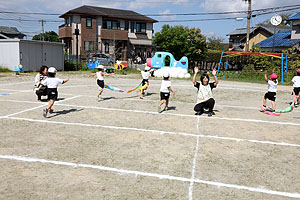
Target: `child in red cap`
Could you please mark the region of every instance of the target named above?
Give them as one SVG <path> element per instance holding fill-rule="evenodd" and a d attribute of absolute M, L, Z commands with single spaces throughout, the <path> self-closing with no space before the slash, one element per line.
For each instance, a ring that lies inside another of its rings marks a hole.
<path fill-rule="evenodd" d="M 263 106 L 266 107 L 266 101 L 268 98 L 271 102 L 272 104 L 272 108 L 274 111 L 276 107 L 275 103 L 277 88 L 278 81 L 277 80 L 277 75 L 274 73 L 273 73 L 269 76 L 271 80 L 268 80 L 267 76 L 267 72 L 265 72 L 265 76 L 264 74 L 265 80 L 268 84 L 268 92 L 264 95 Z"/>
<path fill-rule="evenodd" d="M 300 100 L 300 93 L 299 95 L 300 89 L 300 68 L 296 71 L 297 75 L 295 76 L 294 76 L 292 80 L 294 89 L 293 90 L 296 96 L 297 101 L 295 105 L 298 106 L 299 106 Z"/>

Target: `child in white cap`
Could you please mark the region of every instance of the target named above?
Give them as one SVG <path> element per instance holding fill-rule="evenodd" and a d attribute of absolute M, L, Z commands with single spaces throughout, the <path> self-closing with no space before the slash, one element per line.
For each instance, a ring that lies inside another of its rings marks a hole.
<path fill-rule="evenodd" d="M 100 88 L 99 89 L 98 95 L 97 96 L 97 100 L 100 100 L 101 97 L 100 97 L 102 93 L 105 86 L 104 81 L 104 76 L 109 76 L 114 74 L 115 73 L 109 74 L 104 73 L 104 66 L 102 65 L 100 65 L 96 67 L 98 70 L 98 72 L 88 75 L 90 76 L 88 77 L 95 76 L 96 74 L 97 78 L 97 83 Z"/>
<path fill-rule="evenodd" d="M 269 99 L 271 101 L 272 105 L 272 109 L 275 110 L 276 108 L 275 102 L 276 98 L 277 86 L 278 82 L 277 79 L 277 75 L 274 73 L 273 73 L 269 76 L 271 80 L 269 80 L 267 76 L 267 72 L 265 72 L 264 76 L 265 80 L 268 84 L 268 90 L 266 94 L 264 95 L 263 106 L 266 107 L 266 100 Z"/>
<path fill-rule="evenodd" d="M 40 86 L 39 86 L 38 90 L 43 86 L 47 86 L 47 91 L 49 103 L 47 107 L 43 111 L 43 116 L 46 117 L 48 112 L 53 112 L 52 107 L 53 106 L 55 101 L 57 100 L 58 94 L 57 88 L 59 84 L 63 84 L 69 81 L 69 78 L 63 80 L 55 77 L 56 75 L 57 70 L 53 67 L 50 67 L 48 70 L 48 78 L 42 81 Z"/>
<path fill-rule="evenodd" d="M 155 71 L 155 69 L 150 70 L 152 69 L 148 66 L 146 66 L 145 69 L 145 71 L 143 71 L 138 68 L 136 69 L 140 71 L 141 71 L 142 76 L 143 80 L 142 81 L 142 85 L 139 92 L 140 99 L 144 99 L 143 98 L 142 94 L 143 96 L 145 89 L 146 91 L 149 85 L 149 78 L 151 74 L 151 72 Z"/>
<path fill-rule="evenodd" d="M 293 77 L 292 81 L 293 83 L 293 88 L 294 86 L 293 90 L 296 96 L 296 99 L 297 101 L 295 105 L 298 106 L 299 106 L 300 100 L 300 67 L 299 70 L 298 68 L 296 72 L 297 74 L 297 75 Z"/>
<path fill-rule="evenodd" d="M 160 103 L 158 107 L 158 112 L 161 112 L 161 106 L 166 102 L 165 108 L 162 110 L 164 111 L 168 109 L 169 100 L 170 94 L 170 90 L 175 96 L 175 92 L 172 90 L 171 85 L 171 81 L 169 79 L 170 75 L 169 72 L 164 72 L 160 90 Z"/>

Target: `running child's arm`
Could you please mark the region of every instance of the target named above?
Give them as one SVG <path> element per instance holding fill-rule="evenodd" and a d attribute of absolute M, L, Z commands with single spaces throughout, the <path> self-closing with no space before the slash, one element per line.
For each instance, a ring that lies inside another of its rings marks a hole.
<path fill-rule="evenodd" d="M 194 73 L 193 80 L 192 81 L 195 86 L 197 82 L 196 81 L 196 77 L 199 70 L 198 71 L 198 67 L 194 67 Z"/>
<path fill-rule="evenodd" d="M 156 69 L 152 69 L 151 71 L 150 69 L 150 73 L 156 71 Z"/>
<path fill-rule="evenodd" d="M 64 80 L 63 80 L 62 84 L 63 84 L 69 81 L 69 78 L 68 78 Z"/>
<path fill-rule="evenodd" d="M 214 86 L 217 86 L 218 82 L 218 80 L 216 76 L 217 70 L 214 68 L 213 67 L 212 74 L 213 76 L 215 81 L 214 84 Z"/>
<path fill-rule="evenodd" d="M 267 71 L 265 71 L 264 77 L 266 82 L 268 82 L 267 73 Z"/>
<path fill-rule="evenodd" d="M 91 74 L 87 77 L 95 76 L 97 74 L 95 73 Z"/>
<path fill-rule="evenodd" d="M 172 92 L 173 94 L 174 96 L 175 94 L 175 93 L 170 86 L 169 88 L 168 86 L 168 90 Z"/>

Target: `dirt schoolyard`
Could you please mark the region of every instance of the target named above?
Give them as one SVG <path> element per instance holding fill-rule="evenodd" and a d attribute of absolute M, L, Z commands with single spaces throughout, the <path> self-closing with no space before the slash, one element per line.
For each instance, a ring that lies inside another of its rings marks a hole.
<path fill-rule="evenodd" d="M 101 101 L 96 100 L 98 88 L 95 78 L 88 78 L 88 72 L 76 73 L 58 73 L 56 77 L 63 78 L 70 77 L 70 81 L 58 88 L 60 100 L 54 103 L 54 112 L 45 119 L 41 114 L 47 103 L 46 98 L 40 103 L 33 91 L 34 74 L 23 74 L 16 76 L 12 73 L 6 73 L 0 77 L 0 122 L 1 126 L 0 143 L 0 199 L 147 199 L 190 199 L 291 199 L 300 198 L 300 107 L 276 117 L 267 115 L 258 111 L 268 84 L 262 84 L 222 81 L 213 92 L 216 103 L 214 116 L 210 117 L 205 114 L 196 117 L 193 110 L 198 92 L 190 80 L 171 79 L 175 96 L 171 95 L 169 109 L 161 113 L 157 112 L 161 80 L 150 78 L 150 85 L 144 99 L 139 99 L 137 90 L 129 94 L 105 90 Z M 126 90 L 134 88 L 141 82 L 141 75 L 116 75 L 104 79 L 106 84 Z M 278 109 L 286 108 L 292 100 L 292 87 L 279 85 L 277 94 L 276 105 Z"/>

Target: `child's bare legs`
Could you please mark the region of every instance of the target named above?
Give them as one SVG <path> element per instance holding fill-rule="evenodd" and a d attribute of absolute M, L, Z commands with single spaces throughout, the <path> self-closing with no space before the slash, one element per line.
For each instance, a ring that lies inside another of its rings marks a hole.
<path fill-rule="evenodd" d="M 263 102 L 263 106 L 266 107 L 266 98 L 264 98 Z"/>
<path fill-rule="evenodd" d="M 142 100 L 143 98 L 143 96 L 142 95 L 144 91 L 148 88 L 148 85 L 146 84 L 140 88 L 140 90 L 139 95 Z"/>
<path fill-rule="evenodd" d="M 51 109 L 54 104 L 55 100 L 51 99 L 50 98 L 49 103 L 47 107 L 47 112 L 51 110 Z"/>
<path fill-rule="evenodd" d="M 275 110 L 276 107 L 275 102 L 276 101 L 271 101 L 273 110 Z"/>
<path fill-rule="evenodd" d="M 165 110 L 169 109 L 168 108 L 169 100 L 170 99 L 166 100 L 166 103 Z"/>
<path fill-rule="evenodd" d="M 161 100 L 159 105 L 160 107 L 163 103 L 164 105 L 164 100 Z"/>
<path fill-rule="evenodd" d="M 102 94 L 103 90 L 101 87 L 99 90 L 98 97 Z"/>

